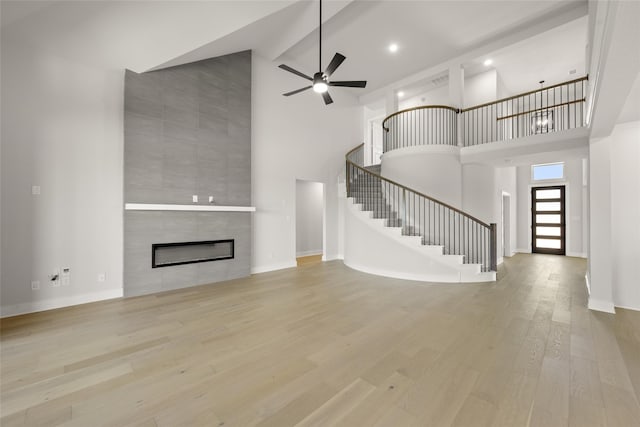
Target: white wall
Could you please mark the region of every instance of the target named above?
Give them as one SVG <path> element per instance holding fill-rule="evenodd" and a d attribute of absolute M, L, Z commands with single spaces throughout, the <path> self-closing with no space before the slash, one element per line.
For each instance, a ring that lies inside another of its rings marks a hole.
<path fill-rule="evenodd" d="M 462 204 L 462 175 L 459 157 L 459 148 L 445 145 L 428 145 L 411 147 L 391 151 L 383 155 L 382 162 L 382 175 L 387 178 L 455 207 L 460 208 Z"/>
<path fill-rule="evenodd" d="M 495 69 L 492 69 L 465 79 L 464 90 L 464 99 L 465 107 L 470 107 L 497 100 L 497 74 Z"/>
<path fill-rule="evenodd" d="M 611 214 L 612 264 L 613 299 L 616 306 L 640 310 L 640 121 L 615 126 L 613 134 L 612 149 L 610 154 L 611 168 Z"/>
<path fill-rule="evenodd" d="M 494 215 L 493 220 L 498 226 L 497 234 L 498 242 L 497 246 L 498 262 L 500 262 L 504 254 L 502 238 L 502 233 L 503 229 L 502 222 L 502 202 L 503 192 L 509 194 L 510 198 L 510 202 L 508 211 L 506 215 L 509 219 L 509 226 L 505 233 L 508 236 L 510 253 L 506 256 L 511 256 L 515 251 L 517 243 L 517 233 L 519 220 L 517 216 L 517 204 L 518 200 L 517 185 L 517 167 L 495 168 L 494 180 Z"/>
<path fill-rule="evenodd" d="M 497 194 L 495 186 L 495 168 L 487 165 L 473 164 L 466 164 L 462 166 L 462 209 L 466 212 L 482 221 L 487 223 L 496 222 L 496 211 L 495 206 Z"/>
<path fill-rule="evenodd" d="M 499 73 L 496 72 L 496 98 L 498 99 L 502 99 L 514 95 L 507 88 L 504 83 L 504 82 Z"/>
<path fill-rule="evenodd" d="M 113 71 L 91 68 L 33 48 L 3 36 L 1 49 L 2 77 L 2 249 L 1 295 L 3 315 L 46 309 L 122 295 L 122 230 L 123 70 Z M 70 285 L 55 287 L 49 285 L 48 276 L 57 268 L 71 268 Z M 41 194 L 37 196 L 30 194 L 33 185 L 41 186 Z M 40 290 L 31 290 L 31 281 L 40 281 Z M 98 273 L 106 273 L 106 282 L 98 282 Z"/>
<path fill-rule="evenodd" d="M 452 103 L 449 94 L 449 89 L 447 85 L 445 85 L 419 94 L 399 101 L 399 110 L 406 109 L 424 105 L 451 105 Z"/>
<path fill-rule="evenodd" d="M 464 101 L 465 107 L 473 106 L 489 102 L 494 101 L 500 96 L 499 89 L 504 92 L 504 85 L 500 88 L 498 85 L 498 76 L 495 68 L 464 79 Z M 401 110 L 423 105 L 446 105 L 451 106 L 455 104 L 451 98 L 448 85 L 422 92 L 409 98 L 399 100 L 399 109 Z"/>
<path fill-rule="evenodd" d="M 324 187 L 322 183 L 297 180 L 296 183 L 296 256 L 304 256 L 322 254 L 323 246 L 323 219 Z"/>
<path fill-rule="evenodd" d="M 252 198 L 257 210 L 253 217 L 253 238 L 252 271 L 259 272 L 294 266 L 296 251 L 295 228 L 295 205 L 296 179 L 325 183 L 326 193 L 325 234 L 325 251 L 327 259 L 339 257 L 338 218 L 338 178 L 344 179 L 344 157 L 347 151 L 361 143 L 362 135 L 362 109 L 347 89 L 334 88 L 330 91 L 335 103 L 326 107 L 318 95 L 311 91 L 290 97 L 283 97 L 282 93 L 300 87 L 304 81 L 277 68 L 277 64 L 271 62 L 254 53 L 253 57 L 252 118 Z"/>
<path fill-rule="evenodd" d="M 610 145 L 612 137 L 590 141 L 590 176 L 589 180 L 590 190 L 590 240 L 588 258 L 587 284 L 589 288 L 589 308 L 607 312 L 614 312 L 612 282 L 611 272 L 612 264 L 611 217 L 611 180 Z"/>

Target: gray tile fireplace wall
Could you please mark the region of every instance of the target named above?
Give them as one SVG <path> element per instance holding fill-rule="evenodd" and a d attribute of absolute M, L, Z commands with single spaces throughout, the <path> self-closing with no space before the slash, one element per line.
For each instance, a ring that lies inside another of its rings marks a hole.
<path fill-rule="evenodd" d="M 124 203 L 153 203 L 192 204 L 192 195 L 198 195 L 201 204 L 208 204 L 208 197 L 213 196 L 216 205 L 248 206 L 251 202 L 251 51 L 247 51 L 161 70 L 139 74 L 129 71 L 125 74 L 124 153 Z M 250 275 L 251 229 L 251 214 L 246 212 L 196 212 L 124 211 L 124 295 L 132 296 L 216 282 Z M 151 269 L 152 243 L 235 239 L 235 259 Z"/>

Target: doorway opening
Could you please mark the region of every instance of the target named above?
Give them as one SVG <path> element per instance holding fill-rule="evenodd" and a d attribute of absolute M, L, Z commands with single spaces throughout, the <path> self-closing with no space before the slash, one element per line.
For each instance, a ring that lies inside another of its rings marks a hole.
<path fill-rule="evenodd" d="M 370 148 L 365 160 L 365 165 L 376 165 L 381 163 L 381 157 L 383 153 L 383 131 L 382 124 L 384 116 L 368 120 L 368 138 L 370 142 Z"/>
<path fill-rule="evenodd" d="M 324 222 L 325 190 L 324 183 L 301 180 L 296 180 L 296 257 L 297 265 L 299 266 L 321 262 L 324 256 Z"/>
<path fill-rule="evenodd" d="M 539 253 L 565 255 L 566 241 L 565 200 L 565 186 L 548 186 L 544 187 L 532 187 L 531 192 L 532 230 L 532 253 Z"/>

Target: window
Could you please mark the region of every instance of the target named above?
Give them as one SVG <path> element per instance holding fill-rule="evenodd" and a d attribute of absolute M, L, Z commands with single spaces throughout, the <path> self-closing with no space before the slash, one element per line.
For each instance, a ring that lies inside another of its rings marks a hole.
<path fill-rule="evenodd" d="M 551 163 L 553 164 L 548 164 L 532 165 L 532 177 L 533 181 L 560 179 L 564 179 L 564 163 Z"/>

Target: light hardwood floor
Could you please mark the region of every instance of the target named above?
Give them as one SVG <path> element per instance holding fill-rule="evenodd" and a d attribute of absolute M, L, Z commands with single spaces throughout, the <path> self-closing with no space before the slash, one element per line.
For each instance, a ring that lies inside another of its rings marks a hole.
<path fill-rule="evenodd" d="M 640 418 L 640 313 L 620 309 L 615 316 L 586 310 L 585 260 L 547 255 L 517 255 L 501 265 L 498 282 L 478 284 L 430 284 L 381 278 L 350 270 L 338 261 L 309 265 L 233 281 L 150 296 L 104 302 L 2 320 L 1 425 L 127 426 L 335 426 L 638 426 Z"/>
<path fill-rule="evenodd" d="M 296 259 L 298 267 L 310 264 L 322 262 L 322 255 L 311 255 L 309 256 L 299 257 Z"/>

